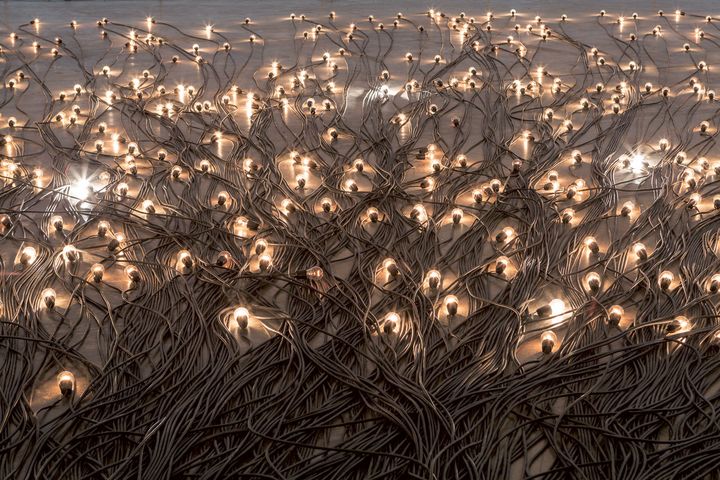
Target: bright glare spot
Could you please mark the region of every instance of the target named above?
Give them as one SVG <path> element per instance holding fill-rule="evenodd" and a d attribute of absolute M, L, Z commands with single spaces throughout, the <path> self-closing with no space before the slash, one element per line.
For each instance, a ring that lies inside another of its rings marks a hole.
<path fill-rule="evenodd" d="M 555 324 L 559 323 L 571 316 L 571 313 L 567 311 L 566 303 L 562 300 L 557 298 L 550 301 L 549 305 L 551 309 L 552 313 L 552 323 Z"/>
<path fill-rule="evenodd" d="M 645 165 L 645 159 L 643 155 L 640 154 L 636 154 L 632 156 L 630 164 L 631 169 L 636 173 L 640 172 L 644 169 Z"/>
<path fill-rule="evenodd" d="M 90 184 L 88 180 L 83 178 L 78 180 L 70 186 L 69 193 L 70 196 L 77 199 L 84 200 L 87 198 L 89 192 Z"/>

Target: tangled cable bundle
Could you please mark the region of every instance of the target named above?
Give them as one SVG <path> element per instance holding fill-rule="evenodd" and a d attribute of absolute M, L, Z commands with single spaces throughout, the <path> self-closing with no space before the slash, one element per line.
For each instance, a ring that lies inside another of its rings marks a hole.
<path fill-rule="evenodd" d="M 477 15 L 431 11 L 357 19 L 326 12 L 185 28 L 163 19 L 33 20 L 0 34 L 1 263 L 0 477 L 10 479 L 232 479 L 521 478 L 643 479 L 720 478 L 720 333 L 716 310 L 720 280 L 720 154 L 716 151 L 717 107 L 713 85 L 720 35 L 714 18 L 682 11 L 544 19 L 520 12 Z"/>

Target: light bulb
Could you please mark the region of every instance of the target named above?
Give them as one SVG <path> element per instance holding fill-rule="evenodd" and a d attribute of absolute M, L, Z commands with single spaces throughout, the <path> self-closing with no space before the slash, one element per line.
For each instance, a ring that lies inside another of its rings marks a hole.
<path fill-rule="evenodd" d="M 191 254 L 188 250 L 181 250 L 178 254 L 178 260 L 184 267 L 189 269 L 193 267 L 193 258 Z"/>
<path fill-rule="evenodd" d="M 552 316 L 556 317 L 566 312 L 566 305 L 564 301 L 560 299 L 553 299 L 549 304 L 552 312 Z"/>
<path fill-rule="evenodd" d="M 45 288 L 41 293 L 41 298 L 47 309 L 50 310 L 54 309 L 56 301 L 56 291 L 52 288 Z"/>
<path fill-rule="evenodd" d="M 296 209 L 296 208 L 292 200 L 286 198 L 284 199 L 283 199 L 281 203 L 281 207 L 285 215 L 289 215 L 293 213 Z"/>
<path fill-rule="evenodd" d="M 668 329 L 670 333 L 678 334 L 686 332 L 690 330 L 691 326 L 690 322 L 688 318 L 684 316 L 676 316 L 673 320 L 669 326 L 668 324 Z"/>
<path fill-rule="evenodd" d="M 93 280 L 97 283 L 101 282 L 104 274 L 105 269 L 103 265 L 98 263 L 96 263 L 91 267 L 92 277 L 93 275 Z"/>
<path fill-rule="evenodd" d="M 551 330 L 546 330 L 541 335 L 541 349 L 544 354 L 550 354 L 553 350 L 558 341 L 557 335 Z"/>
<path fill-rule="evenodd" d="M 642 243 L 638 242 L 633 245 L 633 251 L 638 258 L 638 260 L 644 261 L 648 258 L 648 254 L 645 245 Z"/>
<path fill-rule="evenodd" d="M 445 306 L 448 315 L 453 316 L 457 314 L 458 308 L 458 298 L 454 295 L 449 295 L 445 297 L 443 302 Z"/>
<path fill-rule="evenodd" d="M 699 193 L 695 192 L 695 193 L 691 194 L 688 199 L 688 208 L 692 208 L 698 206 L 702 199 L 701 195 Z"/>
<path fill-rule="evenodd" d="M 510 242 L 514 236 L 515 232 L 513 228 L 508 226 L 509 227 L 504 227 L 496 236 L 496 241 L 499 243 Z"/>
<path fill-rule="evenodd" d="M 77 261 L 78 259 L 78 253 L 75 247 L 71 245 L 65 245 L 63 248 L 62 253 L 65 258 L 68 262 L 73 263 Z"/>
<path fill-rule="evenodd" d="M 75 389 L 75 377 L 70 371 L 64 371 L 57 375 L 57 381 L 58 387 L 62 396 L 67 397 L 71 396 Z"/>
<path fill-rule="evenodd" d="M 635 207 L 634 203 L 631 201 L 626 201 L 622 206 L 621 211 L 621 215 L 627 217 L 631 215 Z"/>
<path fill-rule="evenodd" d="M 128 265 L 124 270 L 125 273 L 129 280 L 136 283 L 140 281 L 141 279 L 140 273 L 138 269 L 138 268 L 133 265 Z"/>
<path fill-rule="evenodd" d="M 22 249 L 19 261 L 24 265 L 29 265 L 33 264 L 37 257 L 37 253 L 35 248 L 31 246 L 27 246 Z"/>
<path fill-rule="evenodd" d="M 624 309 L 618 305 L 614 305 L 609 308 L 608 314 L 608 319 L 610 324 L 614 325 L 618 325 L 624 314 Z"/>
<path fill-rule="evenodd" d="M 714 274 L 711 278 L 708 287 L 708 291 L 711 293 L 717 293 L 720 288 L 720 274 Z"/>
<path fill-rule="evenodd" d="M 217 205 L 220 206 L 225 206 L 228 201 L 230 197 L 229 193 L 226 191 L 222 191 L 218 193 L 217 201 Z"/>
<path fill-rule="evenodd" d="M 558 299 L 553 299 L 547 304 L 540 306 L 536 311 L 536 315 L 541 318 L 553 317 L 557 317 L 565 312 L 566 308 L 564 300 Z"/>
<path fill-rule="evenodd" d="M 597 293 L 601 286 L 602 280 L 600 276 L 597 272 L 590 272 L 585 276 L 585 280 L 589 291 L 593 293 Z"/>
<path fill-rule="evenodd" d="M 395 277 L 399 275 L 400 271 L 394 259 L 390 258 L 386 258 L 383 262 L 383 267 L 391 277 Z"/>
<path fill-rule="evenodd" d="M 674 279 L 674 274 L 671 272 L 666 270 L 661 272 L 658 279 L 658 284 L 662 290 L 668 290 L 670 287 Z"/>
<path fill-rule="evenodd" d="M 55 215 L 50 218 L 50 224 L 56 231 L 60 233 L 63 231 L 64 227 L 64 223 L 63 218 L 59 215 Z"/>
<path fill-rule="evenodd" d="M 584 241 L 585 245 L 588 249 L 588 250 L 594 254 L 598 254 L 600 250 L 599 251 L 599 246 L 595 237 L 589 236 L 587 237 L 586 237 Z"/>
<path fill-rule="evenodd" d="M 333 205 L 333 200 L 328 197 L 323 197 L 320 202 L 322 209 L 325 213 L 329 213 L 332 209 Z"/>
<path fill-rule="evenodd" d="M 455 225 L 460 224 L 462 221 L 464 214 L 463 210 L 459 208 L 456 208 L 452 210 L 452 220 Z"/>
<path fill-rule="evenodd" d="M 421 223 L 425 222 L 428 218 L 427 213 L 425 207 L 421 204 L 417 204 L 412 207 L 410 214 L 410 218 L 416 220 Z"/>
<path fill-rule="evenodd" d="M 320 280 L 324 277 L 324 272 L 322 268 L 318 266 L 314 266 L 306 270 L 305 274 L 307 278 L 315 280 Z"/>
<path fill-rule="evenodd" d="M 156 211 L 153 201 L 148 199 L 142 202 L 142 207 L 145 212 L 149 214 L 154 214 Z"/>
<path fill-rule="evenodd" d="M 504 274 L 506 270 L 509 263 L 509 258 L 505 256 L 501 256 L 496 259 L 495 266 L 495 272 L 500 275 Z"/>
<path fill-rule="evenodd" d="M 259 258 L 259 269 L 264 272 L 268 270 L 272 263 L 272 258 L 270 255 L 266 254 L 262 254 Z"/>
<path fill-rule="evenodd" d="M 259 255 L 265 252 L 268 246 L 268 244 L 266 240 L 262 239 L 258 239 L 255 244 L 255 251 L 256 255 Z"/>
<path fill-rule="evenodd" d="M 437 290 L 440 285 L 441 275 L 439 271 L 435 270 L 430 270 L 426 276 L 427 285 L 430 290 Z"/>
<path fill-rule="evenodd" d="M 250 316 L 248 309 L 244 307 L 237 307 L 233 312 L 233 318 L 237 324 L 239 328 L 244 329 L 248 327 Z"/>
<path fill-rule="evenodd" d="M 389 334 L 395 331 L 399 324 L 400 320 L 400 316 L 395 312 L 390 312 L 384 317 L 383 328 L 384 332 Z"/>

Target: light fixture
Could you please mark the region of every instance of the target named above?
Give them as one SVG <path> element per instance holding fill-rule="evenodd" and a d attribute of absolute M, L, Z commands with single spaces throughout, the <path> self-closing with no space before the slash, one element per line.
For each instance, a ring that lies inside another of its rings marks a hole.
<path fill-rule="evenodd" d="M 59 373 L 57 377 L 57 384 L 60 392 L 62 396 L 67 397 L 71 396 L 75 390 L 75 376 L 70 371 L 64 371 Z"/>

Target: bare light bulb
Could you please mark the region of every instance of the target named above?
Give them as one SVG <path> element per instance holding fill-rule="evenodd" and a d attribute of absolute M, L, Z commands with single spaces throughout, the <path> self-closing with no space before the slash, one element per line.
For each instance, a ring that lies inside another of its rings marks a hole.
<path fill-rule="evenodd" d="M 624 309 L 618 305 L 614 305 L 609 308 L 608 314 L 608 319 L 610 324 L 614 325 L 618 325 L 624 314 Z"/>
<path fill-rule="evenodd" d="M 45 288 L 41 293 L 41 298 L 47 309 L 50 310 L 54 309 L 56 301 L 56 291 L 52 288 Z"/>
<path fill-rule="evenodd" d="M 237 307 L 233 312 L 233 318 L 237 324 L 239 328 L 244 329 L 248 327 L 250 316 L 248 309 L 244 307 Z"/>
<path fill-rule="evenodd" d="M 671 272 L 666 270 L 661 272 L 658 279 L 658 284 L 662 290 L 668 290 L 670 287 L 674 279 L 674 274 Z"/>
<path fill-rule="evenodd" d="M 57 375 L 57 381 L 58 387 L 62 396 L 67 397 L 71 396 L 75 389 L 75 376 L 70 371 L 64 371 Z"/>
<path fill-rule="evenodd" d="M 444 303 L 448 316 L 453 316 L 457 314 L 458 310 L 458 298 L 454 295 L 449 295 L 445 297 L 443 304 Z"/>
<path fill-rule="evenodd" d="M 550 354 L 553 350 L 558 341 L 557 335 L 551 330 L 546 330 L 541 335 L 541 349 L 544 354 Z"/>
<path fill-rule="evenodd" d="M 394 332 L 397 328 L 399 324 L 400 320 L 400 316 L 395 312 L 389 312 L 385 317 L 383 323 L 383 328 L 384 332 L 388 334 Z"/>
<path fill-rule="evenodd" d="M 430 270 L 426 276 L 427 285 L 430 290 L 437 290 L 440 285 L 441 275 L 439 271 L 435 270 Z"/>

